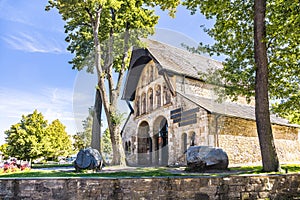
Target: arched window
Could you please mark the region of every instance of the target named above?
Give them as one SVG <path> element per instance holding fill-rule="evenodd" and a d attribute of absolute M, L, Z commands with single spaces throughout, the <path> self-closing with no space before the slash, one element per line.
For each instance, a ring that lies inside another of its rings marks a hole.
<path fill-rule="evenodd" d="M 149 88 L 148 93 L 148 105 L 149 111 L 152 111 L 153 109 L 153 89 L 151 88 Z"/>
<path fill-rule="evenodd" d="M 196 140 L 196 135 L 194 131 L 191 135 L 190 140 L 190 146 L 194 146 L 196 145 L 195 141 L 196 143 L 195 138 Z"/>
<path fill-rule="evenodd" d="M 142 108 L 141 112 L 143 112 L 140 114 L 145 114 L 146 112 L 146 95 L 144 92 L 142 95 L 142 104 L 141 108 Z"/>
<path fill-rule="evenodd" d="M 165 84 L 163 88 L 163 92 L 164 96 L 163 94 L 164 98 L 164 105 L 169 104 L 171 100 L 170 92 L 169 91 L 166 85 Z"/>
<path fill-rule="evenodd" d="M 130 155 L 131 151 L 131 143 L 132 142 L 128 141 L 128 152 Z"/>
<path fill-rule="evenodd" d="M 157 85 L 156 90 L 156 104 L 157 108 L 161 107 L 161 86 L 159 85 Z"/>
<path fill-rule="evenodd" d="M 140 97 L 138 96 L 137 95 L 135 103 L 136 105 L 135 104 L 136 110 L 136 116 L 139 116 L 140 114 Z"/>
<path fill-rule="evenodd" d="M 149 79 L 150 83 L 153 82 L 154 78 L 154 67 L 152 64 L 150 67 L 150 78 Z"/>
<path fill-rule="evenodd" d="M 129 143 L 125 142 L 125 153 L 128 154 L 128 144 Z"/>
<path fill-rule="evenodd" d="M 187 148 L 187 135 L 188 134 L 184 133 L 182 135 L 181 144 L 182 142 L 181 149 L 183 154 L 186 152 Z"/>

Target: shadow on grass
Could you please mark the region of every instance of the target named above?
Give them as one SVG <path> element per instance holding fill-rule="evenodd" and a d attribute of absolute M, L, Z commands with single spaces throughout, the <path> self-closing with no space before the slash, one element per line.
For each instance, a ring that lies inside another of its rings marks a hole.
<path fill-rule="evenodd" d="M 235 167 L 231 168 L 227 171 L 216 172 L 194 173 L 188 173 L 183 170 L 176 169 L 164 167 L 154 168 L 135 168 L 130 170 L 121 168 L 111 171 L 108 167 L 107 171 L 94 172 L 90 171 L 75 172 L 72 169 L 68 171 L 46 170 L 34 170 L 26 171 L 11 173 L 7 173 L 0 174 L 0 178 L 41 178 L 45 177 L 50 178 L 54 177 L 67 178 L 75 177 L 108 178 L 120 178 L 124 177 L 128 178 L 149 177 L 174 177 L 209 176 L 229 176 L 233 175 L 254 174 L 252 175 L 262 174 L 262 166 L 245 166 L 243 167 Z M 286 172 L 291 173 L 300 173 L 300 164 L 296 165 L 282 165 L 282 172 L 272 173 L 273 174 L 285 174 Z"/>
<path fill-rule="evenodd" d="M 18 172 L 14 173 L 2 174 L 1 173 L 0 178 L 20 178 L 25 177 L 29 178 L 42 177 L 101 177 L 105 178 L 105 177 L 109 178 L 118 177 L 157 177 L 178 176 L 183 176 L 180 174 L 174 174 L 170 172 L 166 171 L 166 169 L 162 168 L 154 169 L 156 168 L 147 169 L 149 168 L 139 168 L 133 171 L 127 171 L 105 172 L 95 172 L 88 170 L 83 171 L 79 172 L 71 171 L 73 172 L 67 171 L 43 170 L 33 170 L 25 172 Z"/>

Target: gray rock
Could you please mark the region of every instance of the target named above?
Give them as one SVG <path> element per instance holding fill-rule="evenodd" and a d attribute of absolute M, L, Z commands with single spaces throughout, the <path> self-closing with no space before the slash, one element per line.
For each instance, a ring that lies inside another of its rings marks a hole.
<path fill-rule="evenodd" d="M 187 170 L 190 171 L 202 171 L 214 169 L 215 170 L 224 170 L 228 169 L 228 163 L 229 165 L 228 157 L 225 151 L 224 152 L 221 148 L 217 148 L 206 146 L 192 146 L 188 148 L 186 156 L 187 160 Z"/>
<path fill-rule="evenodd" d="M 101 170 L 103 165 L 103 160 L 98 150 L 91 148 L 85 148 L 87 149 L 83 149 L 78 152 L 76 159 L 73 164 L 74 164 L 76 171 L 87 169 L 97 170 Z"/>

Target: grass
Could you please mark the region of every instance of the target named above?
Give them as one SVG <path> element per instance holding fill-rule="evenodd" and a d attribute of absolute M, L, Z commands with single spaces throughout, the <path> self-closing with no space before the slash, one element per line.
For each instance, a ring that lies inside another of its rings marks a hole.
<path fill-rule="evenodd" d="M 32 164 L 32 166 L 31 166 L 33 169 L 46 168 L 62 167 L 70 167 L 74 165 L 72 164 Z"/>
<path fill-rule="evenodd" d="M 25 172 L 19 172 L 3 174 L 0 175 L 0 178 L 6 178 L 27 177 L 27 178 L 34 177 L 106 177 L 110 178 L 115 177 L 158 177 L 175 176 L 179 176 L 182 174 L 174 174 L 170 172 L 169 172 L 164 168 L 138 168 L 133 171 L 127 171 L 105 172 L 106 173 L 98 172 L 94 172 L 96 173 L 86 170 L 85 170 L 81 172 L 58 171 L 52 170 L 33 170 Z"/>
<path fill-rule="evenodd" d="M 244 174 L 262 174 L 267 172 L 263 172 L 263 167 L 261 166 L 244 166 L 242 167 L 236 167 L 230 168 L 230 170 L 239 171 L 243 172 L 241 173 Z M 300 164 L 284 164 L 286 165 L 281 165 L 281 172 L 273 172 L 271 173 L 278 174 L 284 174 L 288 172 L 289 173 L 300 173 Z M 268 174 L 270 174 L 269 172 Z"/>
<path fill-rule="evenodd" d="M 51 177 L 88 177 L 95 178 L 99 177 L 108 178 L 133 177 L 168 177 L 173 176 L 171 177 L 178 176 L 202 176 L 200 175 L 211 176 L 237 175 L 248 174 L 263 174 L 261 166 L 245 166 L 243 167 L 238 167 L 230 168 L 230 170 L 218 173 L 215 172 L 211 173 L 184 173 L 180 171 L 171 172 L 172 168 L 162 167 L 157 168 L 153 167 L 149 168 L 138 168 L 129 170 L 125 169 L 120 169 L 118 170 L 115 166 L 116 171 L 109 172 L 110 167 L 106 167 L 107 171 L 99 172 L 93 172 L 85 170 L 81 172 L 69 171 L 42 170 L 37 169 L 28 171 L 17 172 L 13 173 L 6 173 L 0 174 L 0 178 L 22 178 Z M 282 165 L 282 172 L 272 173 L 273 174 L 285 174 L 287 169 L 289 173 L 300 173 L 300 164 L 296 165 Z M 56 167 L 58 165 L 53 165 Z M 62 164 L 58 166 L 63 166 Z"/>

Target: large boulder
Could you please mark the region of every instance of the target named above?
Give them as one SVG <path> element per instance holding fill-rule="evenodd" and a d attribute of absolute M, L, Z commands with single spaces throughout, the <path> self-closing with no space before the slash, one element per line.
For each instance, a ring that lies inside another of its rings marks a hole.
<path fill-rule="evenodd" d="M 187 170 L 190 171 L 202 171 L 214 169 L 215 170 L 224 170 L 228 169 L 228 163 L 229 165 L 228 157 L 225 151 L 224 151 L 220 148 L 216 148 L 208 146 L 192 146 L 188 148 L 186 156 L 187 160 Z"/>
<path fill-rule="evenodd" d="M 96 170 L 101 170 L 103 165 L 103 160 L 98 150 L 91 148 L 85 148 L 87 149 L 83 149 L 78 152 L 76 159 L 73 164 L 74 164 L 76 171 L 87 169 Z"/>

